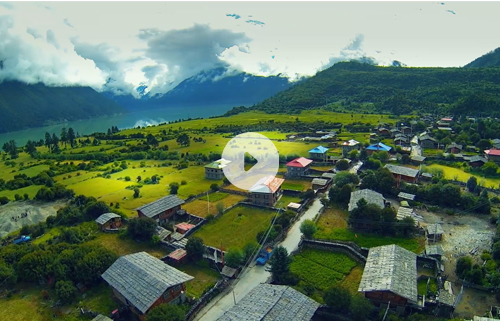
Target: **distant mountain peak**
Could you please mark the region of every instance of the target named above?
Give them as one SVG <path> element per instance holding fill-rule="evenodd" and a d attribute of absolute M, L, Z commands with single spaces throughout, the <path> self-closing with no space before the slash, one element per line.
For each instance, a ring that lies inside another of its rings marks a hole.
<path fill-rule="evenodd" d="M 476 59 L 468 64 L 464 66 L 465 68 L 476 67 L 500 67 L 500 47 L 499 47 Z"/>

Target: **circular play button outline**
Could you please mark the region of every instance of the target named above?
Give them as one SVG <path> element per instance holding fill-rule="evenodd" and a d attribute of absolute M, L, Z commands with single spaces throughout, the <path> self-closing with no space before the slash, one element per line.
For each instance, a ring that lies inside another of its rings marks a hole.
<path fill-rule="evenodd" d="M 231 139 L 226 145 L 222 154 L 222 158 L 228 162 L 223 168 L 224 174 L 231 184 L 241 189 L 249 191 L 261 182 L 268 179 L 270 177 L 274 178 L 278 172 L 279 166 L 279 153 L 273 142 L 268 138 L 261 134 L 253 132 L 248 132 L 238 135 Z M 247 172 L 245 169 L 245 153 L 256 159 L 257 163 L 252 166 Z"/>

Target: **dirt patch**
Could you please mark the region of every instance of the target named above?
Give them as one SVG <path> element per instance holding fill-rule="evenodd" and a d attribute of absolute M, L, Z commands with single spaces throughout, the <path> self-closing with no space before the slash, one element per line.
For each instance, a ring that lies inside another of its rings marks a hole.
<path fill-rule="evenodd" d="M 53 215 L 55 216 L 58 210 L 66 205 L 66 201 L 60 201 L 48 203 L 41 203 L 33 201 L 19 201 L 15 202 L 11 202 L 0 207 L 0 239 L 11 233 L 20 229 L 26 225 L 30 225 L 45 221 L 47 217 Z M 28 215 L 22 215 L 26 213 Z"/>

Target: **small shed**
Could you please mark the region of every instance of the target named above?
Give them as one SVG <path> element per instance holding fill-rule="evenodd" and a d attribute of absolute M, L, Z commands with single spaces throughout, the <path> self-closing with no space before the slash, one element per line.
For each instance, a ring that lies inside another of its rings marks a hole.
<path fill-rule="evenodd" d="M 412 157 L 411 155 L 411 160 L 415 163 L 420 164 L 424 162 L 426 158 L 426 157 L 419 155 L 413 155 Z"/>
<path fill-rule="evenodd" d="M 288 209 L 296 211 L 301 207 L 301 204 L 300 203 L 290 202 L 287 206 Z"/>
<path fill-rule="evenodd" d="M 101 215 L 95 220 L 98 225 L 101 229 L 102 230 L 116 229 L 120 227 L 121 227 L 121 216 L 117 214 L 113 213 L 106 213 Z"/>
<path fill-rule="evenodd" d="M 430 256 L 440 260 L 443 255 L 444 255 L 444 251 L 441 245 L 433 244 L 427 244 L 425 248 L 425 254 L 428 256 Z"/>
<path fill-rule="evenodd" d="M 426 233 L 427 239 L 430 242 L 437 242 L 442 240 L 442 237 L 444 233 L 444 231 L 441 225 L 436 223 L 437 224 L 433 224 L 427 225 L 426 229 Z"/>
<path fill-rule="evenodd" d="M 180 248 L 178 249 L 177 249 L 168 255 L 167 258 L 169 262 L 177 264 L 185 262 L 185 261 L 187 258 L 187 253 L 185 249 Z"/>
<path fill-rule="evenodd" d="M 239 272 L 239 269 L 237 269 L 230 267 L 226 265 L 222 268 L 221 275 L 227 278 L 236 278 Z"/>
<path fill-rule="evenodd" d="M 170 241 L 171 239 L 172 232 L 160 226 L 157 226 L 156 233 L 160 239 L 162 241 L 167 240 L 165 241 Z"/>
<path fill-rule="evenodd" d="M 398 195 L 399 198 L 407 200 L 411 200 L 411 201 L 415 200 L 415 195 L 413 194 L 406 193 L 402 192 L 401 191 Z"/>
<path fill-rule="evenodd" d="M 312 181 L 312 189 L 314 190 L 318 190 L 323 188 L 327 186 L 329 182 L 327 179 L 318 178 L 314 178 Z"/>
<path fill-rule="evenodd" d="M 328 173 L 323 173 L 321 176 L 322 179 L 325 179 L 329 181 L 329 182 L 333 181 L 333 180 L 336 175 L 335 173 L 330 173 L 326 172 Z"/>
<path fill-rule="evenodd" d="M 177 232 L 181 234 L 185 234 L 186 232 L 194 227 L 195 227 L 195 225 L 185 222 L 183 222 L 176 225 L 175 226 Z"/>
<path fill-rule="evenodd" d="M 415 214 L 413 209 L 404 207 L 399 207 L 397 213 L 396 219 L 400 221 L 408 217 L 412 218 L 414 221 L 415 227 L 418 227 L 419 225 L 419 221 Z"/>

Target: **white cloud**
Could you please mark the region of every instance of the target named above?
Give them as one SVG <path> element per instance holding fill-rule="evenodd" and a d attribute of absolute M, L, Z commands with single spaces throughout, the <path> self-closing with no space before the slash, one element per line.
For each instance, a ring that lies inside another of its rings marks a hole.
<path fill-rule="evenodd" d="M 500 27 L 497 17 L 500 7 L 499 2 L 455 2 L 442 5 L 438 2 L 250 2 L 120 2 L 52 2 L 48 5 L 43 3 L 0 3 L 0 81 L 14 79 L 30 83 L 42 82 L 48 85 L 85 85 L 100 90 L 112 90 L 118 93 L 131 93 L 137 96 L 136 87 L 146 85 L 151 93 L 165 93 L 183 80 L 205 70 L 224 66 L 229 70 L 218 78 L 240 71 L 266 76 L 280 74 L 295 78 L 312 74 L 338 61 L 371 57 L 381 64 L 390 64 L 394 59 L 411 66 L 461 66 L 500 45 L 496 30 Z"/>

